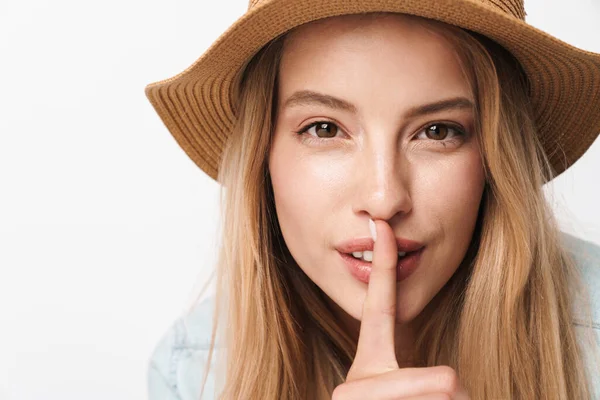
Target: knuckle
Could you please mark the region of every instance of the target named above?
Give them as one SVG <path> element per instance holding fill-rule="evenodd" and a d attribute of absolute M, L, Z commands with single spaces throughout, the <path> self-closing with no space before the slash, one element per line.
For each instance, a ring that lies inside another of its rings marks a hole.
<path fill-rule="evenodd" d="M 458 375 L 456 371 L 452 368 L 448 366 L 438 366 L 436 372 L 437 376 L 437 380 L 441 390 L 448 394 L 455 394 L 459 392 L 461 387 Z"/>
<path fill-rule="evenodd" d="M 367 305 L 367 309 L 365 310 L 368 315 L 381 315 L 387 317 L 395 317 L 396 315 L 396 304 L 394 303 L 395 304 L 377 305 L 379 306 L 371 305 Z"/>
<path fill-rule="evenodd" d="M 381 313 L 386 316 L 395 317 L 397 308 L 395 303 L 382 307 L 381 309 Z"/>

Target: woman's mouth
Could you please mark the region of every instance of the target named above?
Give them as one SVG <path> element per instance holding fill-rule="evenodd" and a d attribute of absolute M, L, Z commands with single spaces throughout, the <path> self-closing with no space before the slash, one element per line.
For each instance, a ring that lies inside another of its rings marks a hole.
<path fill-rule="evenodd" d="M 346 253 L 338 252 L 342 259 L 353 276 L 363 283 L 368 283 L 372 267 L 373 252 L 369 251 Z M 416 270 L 420 263 L 421 255 L 423 253 L 424 247 L 422 247 L 416 251 L 404 252 L 398 252 L 397 273 L 397 283 L 407 278 Z"/>
<path fill-rule="evenodd" d="M 368 262 L 372 262 L 373 256 L 373 251 L 366 251 L 362 252 L 358 251 L 360 252 L 352 252 L 351 254 L 354 258 L 358 259 L 362 259 L 364 261 Z M 398 252 L 398 257 L 404 257 L 407 253 L 405 252 Z"/>

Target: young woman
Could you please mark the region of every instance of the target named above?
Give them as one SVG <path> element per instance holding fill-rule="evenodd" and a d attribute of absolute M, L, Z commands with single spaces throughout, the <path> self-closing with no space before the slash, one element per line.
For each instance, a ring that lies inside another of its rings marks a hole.
<path fill-rule="evenodd" d="M 150 365 L 150 398 L 158 399 L 230 399 L 591 399 L 599 379 L 595 341 L 600 324 L 600 250 L 591 244 L 560 233 L 541 187 L 581 157 L 600 132 L 600 56 L 575 49 L 524 23 L 522 1 L 384 1 L 252 1 L 248 12 L 190 68 L 174 78 L 148 86 L 147 95 L 171 132 L 195 163 L 223 185 L 223 232 L 215 296 L 203 302 L 175 325 L 156 349 Z"/>

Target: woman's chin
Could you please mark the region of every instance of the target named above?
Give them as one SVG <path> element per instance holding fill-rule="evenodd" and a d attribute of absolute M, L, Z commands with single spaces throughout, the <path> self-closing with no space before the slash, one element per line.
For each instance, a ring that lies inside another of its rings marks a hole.
<path fill-rule="evenodd" d="M 367 286 L 346 282 L 348 283 L 344 289 L 340 291 L 338 290 L 344 286 L 340 285 L 332 288 L 337 292 L 327 296 L 329 301 L 337 311 L 343 311 L 345 318 L 350 317 L 358 322 L 361 321 L 364 302 L 367 292 Z M 397 295 L 396 324 L 406 324 L 412 322 L 422 311 L 426 307 L 426 302 L 422 295 L 423 291 L 414 286 L 408 289 L 397 288 Z"/>

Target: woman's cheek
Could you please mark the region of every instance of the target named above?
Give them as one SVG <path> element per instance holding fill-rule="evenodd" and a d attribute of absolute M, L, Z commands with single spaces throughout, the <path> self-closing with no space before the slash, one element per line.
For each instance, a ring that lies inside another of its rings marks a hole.
<path fill-rule="evenodd" d="M 298 252 L 297 248 L 307 248 L 314 247 L 316 240 L 325 223 L 328 216 L 335 207 L 331 202 L 337 200 L 335 194 L 341 181 L 339 169 L 335 163 L 329 162 L 325 157 L 303 154 L 302 149 L 294 148 L 286 149 L 282 147 L 273 149 L 279 151 L 271 156 L 270 162 L 271 178 L 273 186 L 277 214 L 282 232 L 292 253 Z"/>
<path fill-rule="evenodd" d="M 430 226 L 439 226 L 443 247 L 448 251 L 459 254 L 466 250 L 470 241 L 476 221 L 485 181 L 482 164 L 478 153 L 475 148 L 445 158 L 441 158 L 436 162 L 423 163 L 417 169 L 412 194 L 413 203 L 418 208 L 417 212 L 425 213 L 427 215 L 420 215 L 419 221 L 427 221 Z"/>

